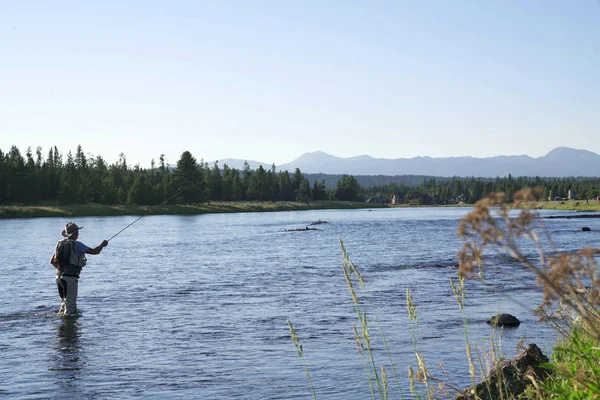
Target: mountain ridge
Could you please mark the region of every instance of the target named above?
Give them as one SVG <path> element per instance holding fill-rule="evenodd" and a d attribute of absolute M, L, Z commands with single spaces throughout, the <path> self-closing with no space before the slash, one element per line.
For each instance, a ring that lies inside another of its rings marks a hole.
<path fill-rule="evenodd" d="M 502 155 L 480 158 L 471 156 L 443 157 L 439 158 L 426 156 L 393 159 L 377 158 L 367 155 L 362 155 L 345 158 L 339 157 L 320 151 L 308 152 L 288 163 L 275 166 L 278 171 L 288 170 L 292 172 L 298 167 L 303 173 L 318 174 L 384 175 L 390 176 L 403 175 L 418 175 L 448 177 L 488 177 L 521 176 L 558 177 L 576 176 L 589 177 L 600 176 L 600 155 L 591 151 L 575 149 L 562 146 L 551 150 L 546 155 L 535 158 L 527 155 Z M 221 167 L 226 162 L 230 168 L 243 168 L 244 160 L 234 159 L 219 160 Z M 253 170 L 260 165 L 269 170 L 272 164 L 255 161 L 247 161 Z"/>

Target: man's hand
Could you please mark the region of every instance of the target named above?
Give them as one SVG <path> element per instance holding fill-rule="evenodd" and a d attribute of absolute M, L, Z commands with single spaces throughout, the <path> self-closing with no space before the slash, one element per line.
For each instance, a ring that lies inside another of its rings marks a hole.
<path fill-rule="evenodd" d="M 94 248 L 88 249 L 86 252 L 86 254 L 90 254 L 94 255 L 99 254 L 102 250 L 102 249 L 108 245 L 108 241 L 106 240 L 104 240 L 101 244 Z"/>

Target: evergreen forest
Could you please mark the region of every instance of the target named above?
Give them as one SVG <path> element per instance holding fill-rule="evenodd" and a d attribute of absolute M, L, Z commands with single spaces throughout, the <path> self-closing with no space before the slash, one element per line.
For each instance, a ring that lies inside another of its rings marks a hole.
<path fill-rule="evenodd" d="M 547 178 L 533 177 L 501 177 L 493 178 L 460 177 L 448 178 L 398 176 L 395 182 L 388 178 L 362 176 L 358 179 L 351 175 L 334 176 L 335 185 L 331 175 L 304 174 L 297 168 L 293 171 L 277 171 L 274 164 L 269 170 L 261 166 L 253 170 L 246 164 L 242 170 L 197 160 L 189 151 L 183 151 L 174 169 L 166 164 L 164 155 L 160 155 L 157 163 L 153 159 L 150 168 L 142 168 L 138 165 L 130 166 L 122 152 L 117 162 L 109 164 L 102 157 L 84 153 L 80 145 L 74 154 L 70 151 L 65 155 L 55 146 L 45 152 L 39 146 L 34 152 L 29 147 L 23 155 L 15 145 L 6 152 L 0 151 L 0 205 L 71 204 L 123 204 L 154 205 L 162 203 L 168 198 L 171 204 L 208 203 L 212 201 L 293 201 L 306 203 L 322 200 L 357 201 L 404 204 L 440 204 L 473 203 L 493 192 L 505 192 L 509 200 L 515 192 L 524 187 L 543 187 L 545 199 L 596 199 L 600 194 L 600 179 L 576 177 Z"/>

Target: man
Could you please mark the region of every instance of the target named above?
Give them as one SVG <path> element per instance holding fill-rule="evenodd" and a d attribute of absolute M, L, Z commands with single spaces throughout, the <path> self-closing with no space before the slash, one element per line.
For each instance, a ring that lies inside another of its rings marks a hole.
<path fill-rule="evenodd" d="M 61 302 L 61 306 L 58 312 L 59 314 L 72 315 L 76 312 L 76 304 L 78 289 L 78 280 L 81 270 L 86 263 L 85 253 L 95 255 L 100 253 L 102 249 L 108 245 L 108 241 L 104 240 L 101 244 L 94 248 L 89 247 L 77 240 L 79 231 L 84 227 L 79 227 L 74 223 L 70 221 L 65 227 L 61 235 L 67 239 L 60 241 L 57 245 L 49 262 L 57 269 L 56 277 L 56 281 Z M 56 253 L 60 247 L 61 242 L 65 247 L 60 255 Z"/>

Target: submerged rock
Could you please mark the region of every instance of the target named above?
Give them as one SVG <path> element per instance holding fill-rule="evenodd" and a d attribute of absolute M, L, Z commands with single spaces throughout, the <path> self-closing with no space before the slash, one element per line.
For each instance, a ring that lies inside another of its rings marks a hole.
<path fill-rule="evenodd" d="M 302 231 L 306 231 L 319 230 L 316 228 L 311 228 L 307 226 L 308 227 L 303 228 L 287 229 L 282 232 L 291 232 Z"/>
<path fill-rule="evenodd" d="M 586 226 L 583 227 L 582 226 L 580 230 L 583 231 L 590 231 L 592 230 L 588 227 L 584 227 Z"/>
<path fill-rule="evenodd" d="M 530 344 L 512 360 L 503 363 L 493 368 L 484 381 L 470 388 L 464 390 L 457 393 L 455 399 L 458 400 L 472 400 L 479 399 L 484 400 L 507 399 L 516 399 L 525 389 L 531 383 L 530 376 L 538 382 L 542 381 L 548 377 L 549 372 L 540 366 L 541 363 L 547 363 L 549 360 L 535 344 Z"/>
<path fill-rule="evenodd" d="M 498 314 L 487 321 L 488 324 L 491 324 L 495 326 L 502 326 L 515 327 L 520 325 L 520 321 L 514 316 L 509 314 Z"/>
<path fill-rule="evenodd" d="M 329 222 L 322 220 L 319 219 L 318 221 L 315 221 L 310 224 L 311 225 L 327 224 Z"/>

